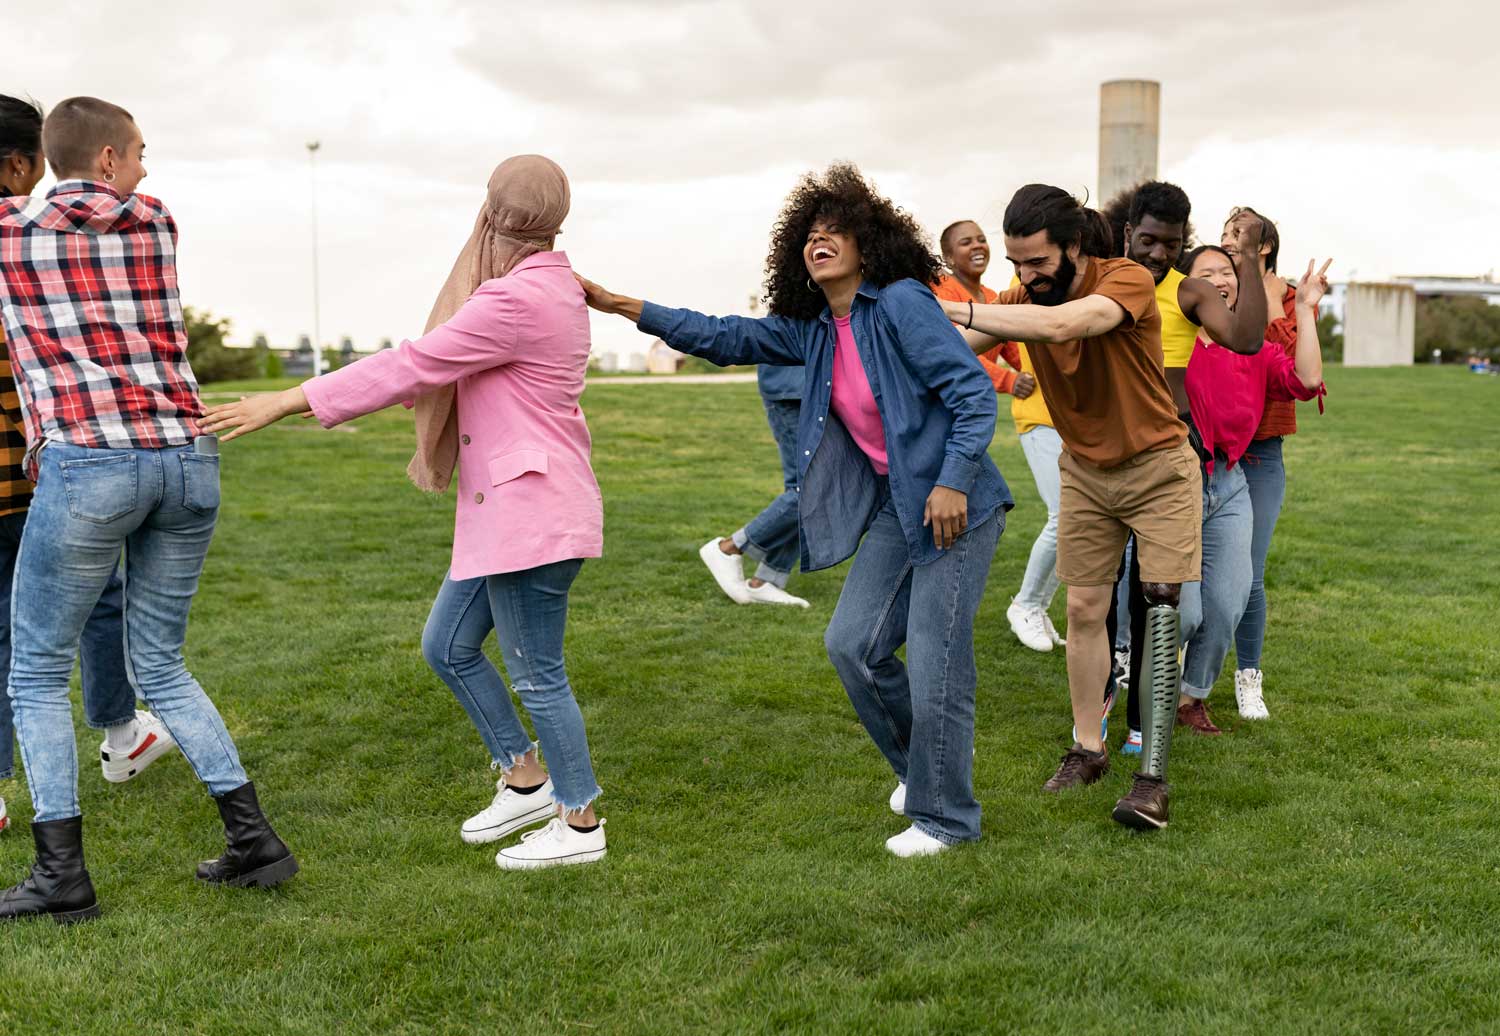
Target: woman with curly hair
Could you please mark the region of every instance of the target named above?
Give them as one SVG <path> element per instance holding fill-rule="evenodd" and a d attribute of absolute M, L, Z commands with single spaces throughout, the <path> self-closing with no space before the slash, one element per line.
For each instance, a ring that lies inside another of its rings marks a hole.
<path fill-rule="evenodd" d="M 597 310 L 624 316 L 674 347 L 722 365 L 757 363 L 806 366 L 797 443 L 801 567 L 812 572 L 855 557 L 825 637 L 826 650 L 861 721 L 899 779 L 890 806 L 912 826 L 885 842 L 890 852 L 903 857 L 931 854 L 979 837 L 980 806 L 973 796 L 972 771 L 976 675 L 971 632 L 994 550 L 1013 500 L 987 450 L 998 410 L 990 381 L 927 287 L 940 273 L 940 264 L 913 218 L 876 193 L 853 165 L 835 164 L 821 176 L 806 174 L 793 189 L 773 230 L 765 283 L 770 317 L 714 317 L 618 295 L 584 280 L 587 302 Z M 907 645 L 905 665 L 895 654 Z"/>

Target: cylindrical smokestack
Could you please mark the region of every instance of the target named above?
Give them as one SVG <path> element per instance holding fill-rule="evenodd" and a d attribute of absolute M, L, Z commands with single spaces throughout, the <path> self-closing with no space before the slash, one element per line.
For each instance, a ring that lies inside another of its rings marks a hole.
<path fill-rule="evenodd" d="M 1160 83 L 1148 80 L 1115 80 L 1102 83 L 1100 97 L 1099 164 L 1097 205 L 1104 205 L 1121 191 L 1157 176 L 1160 91 Z"/>

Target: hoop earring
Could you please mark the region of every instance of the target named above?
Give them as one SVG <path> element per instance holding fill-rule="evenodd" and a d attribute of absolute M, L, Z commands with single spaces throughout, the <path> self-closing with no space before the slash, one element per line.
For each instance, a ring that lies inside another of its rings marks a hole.
<path fill-rule="evenodd" d="M 820 291 L 819 287 L 814 283 L 810 277 L 808 277 L 806 282 L 809 292 L 816 293 Z"/>
<path fill-rule="evenodd" d="M 109 183 L 114 183 L 117 175 L 112 172 L 107 172 L 104 176 L 104 182 Z"/>

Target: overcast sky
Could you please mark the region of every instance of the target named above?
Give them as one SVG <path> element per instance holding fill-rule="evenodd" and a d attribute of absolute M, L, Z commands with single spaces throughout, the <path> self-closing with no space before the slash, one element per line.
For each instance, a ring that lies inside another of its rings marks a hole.
<path fill-rule="evenodd" d="M 251 6 L 172 0 L 120 5 L 57 0 L 7 20 L 0 92 L 32 95 L 47 106 L 71 94 L 100 95 L 133 111 L 148 142 L 146 192 L 163 198 L 180 222 L 183 300 L 233 320 L 237 341 L 262 331 L 279 345 L 312 328 L 309 140 L 317 139 L 323 339 L 350 334 L 361 348 L 416 334 L 474 218 L 491 168 L 509 154 L 536 151 L 556 159 L 572 178 L 573 210 L 560 243 L 577 269 L 614 290 L 716 312 L 743 311 L 759 286 L 769 227 L 798 172 L 851 159 L 934 233 L 956 218 L 977 218 L 994 234 L 1013 189 L 1032 180 L 1095 190 L 1100 81 L 1144 77 L 1162 82 L 1160 175 L 1189 191 L 1197 226 L 1214 234 L 1231 204 L 1251 204 L 1279 222 L 1284 271 L 1332 254 L 1336 280 L 1414 273 L 1482 274 L 1500 266 L 1500 7 L 1457 0 L 1334 0 L 1191 6 L 1067 0 L 1021 5 L 757 0 L 741 2 L 431 0 L 266 0 Z M 595 316 L 596 348 L 640 348 L 625 321 Z M 1000 287 L 1011 273 L 997 255 L 988 280 Z"/>

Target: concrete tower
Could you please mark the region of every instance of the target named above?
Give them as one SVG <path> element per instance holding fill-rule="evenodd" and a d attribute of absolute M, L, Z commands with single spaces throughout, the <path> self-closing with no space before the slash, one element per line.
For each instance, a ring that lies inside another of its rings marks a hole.
<path fill-rule="evenodd" d="M 1142 181 L 1155 179 L 1157 172 L 1159 125 L 1160 83 L 1148 80 L 1115 80 L 1102 83 L 1100 98 L 1098 193 L 1092 204 L 1102 207 L 1119 192 Z"/>

